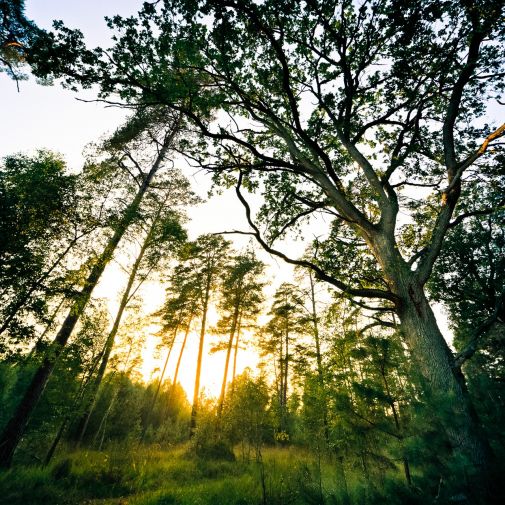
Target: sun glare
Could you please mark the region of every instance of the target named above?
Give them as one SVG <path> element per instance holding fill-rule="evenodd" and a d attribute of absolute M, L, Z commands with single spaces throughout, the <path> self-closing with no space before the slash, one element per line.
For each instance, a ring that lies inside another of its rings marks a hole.
<path fill-rule="evenodd" d="M 220 337 L 208 331 L 205 337 L 205 343 L 201 376 L 201 391 L 208 397 L 219 397 L 224 371 L 226 352 L 222 351 L 211 354 L 210 350 Z M 189 334 L 178 375 L 178 381 L 184 389 L 189 400 L 192 400 L 195 382 L 196 364 L 198 352 L 199 332 L 197 328 Z M 147 338 L 142 353 L 142 360 L 141 373 L 144 381 L 148 382 L 159 379 L 169 350 L 164 347 L 160 352 L 155 349 L 160 339 L 152 335 Z M 259 355 L 249 348 L 239 350 L 237 357 L 237 366 L 236 373 L 241 374 L 247 366 L 253 370 L 258 367 Z M 176 341 L 170 355 L 165 373 L 164 380 L 173 378 L 182 343 L 182 334 Z M 244 331 L 241 335 L 242 341 L 250 341 L 251 337 L 250 332 Z M 217 321 L 217 313 L 213 309 L 210 315 L 211 322 L 210 327 Z M 233 359 L 232 353 L 228 374 L 228 380 L 232 379 Z"/>

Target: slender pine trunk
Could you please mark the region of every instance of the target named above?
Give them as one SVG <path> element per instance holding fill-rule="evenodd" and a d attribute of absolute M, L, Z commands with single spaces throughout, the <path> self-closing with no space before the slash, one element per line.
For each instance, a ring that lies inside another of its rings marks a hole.
<path fill-rule="evenodd" d="M 235 381 L 237 366 L 237 359 L 239 347 L 241 328 L 242 317 L 242 313 L 240 313 L 237 325 L 235 342 L 234 349 L 233 369 L 232 372 L 232 383 L 231 396 L 233 397 L 235 385 Z"/>
<path fill-rule="evenodd" d="M 282 397 L 282 407 L 283 405 L 282 414 L 282 420 L 283 430 L 286 431 L 287 429 L 287 410 L 288 388 L 289 366 L 289 324 L 286 320 L 285 341 L 284 369 L 283 388 Z"/>
<path fill-rule="evenodd" d="M 314 340 L 316 349 L 316 360 L 319 386 L 320 390 L 324 436 L 326 444 L 326 448 L 328 449 L 330 445 L 330 440 L 328 420 L 328 413 L 326 397 L 326 389 L 323 366 L 322 360 L 321 347 L 319 328 L 315 294 L 315 285 L 312 272 L 309 271 L 310 290 L 311 302 L 311 316 L 313 327 Z"/>
<path fill-rule="evenodd" d="M 188 322 L 179 354 L 174 375 L 172 387 L 172 391 L 174 390 L 177 384 L 178 377 L 180 366 L 185 348 L 187 340 L 190 330 L 192 320 L 192 316 Z"/>
<path fill-rule="evenodd" d="M 392 395 L 387 378 L 384 364 L 382 364 L 380 368 L 380 373 L 383 380 L 385 393 L 386 393 L 387 401 L 391 409 L 393 414 L 393 418 L 396 430 L 398 434 L 402 450 L 402 458 L 404 470 L 404 474 L 408 485 L 412 486 L 410 467 L 409 461 L 404 453 L 403 434 L 402 427 L 400 421 L 400 417 L 397 409 L 395 400 Z"/>
<path fill-rule="evenodd" d="M 156 390 L 148 410 L 146 414 L 145 424 L 141 436 L 141 441 L 143 441 L 146 433 L 149 426 L 150 420 L 161 388 L 169 360 L 173 347 L 177 333 L 178 328 L 176 327 L 171 341 L 169 347 L 168 351 L 160 377 L 157 386 Z"/>
<path fill-rule="evenodd" d="M 99 452 L 102 448 L 105 436 L 106 428 L 106 424 L 110 413 L 116 401 L 123 386 L 122 382 L 120 382 L 118 387 L 114 389 L 112 394 L 111 399 L 103 416 L 100 422 L 97 430 L 93 438 L 93 444 L 95 446 L 101 431 L 102 434 L 98 448 Z M 122 372 L 120 374 L 120 380 L 122 381 L 126 375 L 127 370 L 133 348 L 133 341 L 130 341 L 127 355 L 124 363 Z"/>
<path fill-rule="evenodd" d="M 226 386 L 228 375 L 229 364 L 230 360 L 232 347 L 236 329 L 238 319 L 240 304 L 240 300 L 238 300 L 234 310 L 228 343 L 222 383 L 218 406 L 218 419 L 221 417 L 223 408 L 226 390 Z"/>
<path fill-rule="evenodd" d="M 95 379 L 93 382 L 84 412 L 78 422 L 76 447 L 79 447 L 83 440 L 86 433 L 89 421 L 97 400 L 99 388 L 104 376 L 119 327 L 125 310 L 132 296 L 131 293 L 139 269 L 143 259 L 150 245 L 155 227 L 160 218 L 163 206 L 161 205 L 142 244 L 141 248 L 133 265 L 129 275 L 127 284 L 122 296 L 114 322 L 106 341 L 100 366 Z"/>
<path fill-rule="evenodd" d="M 285 390 L 284 381 L 285 375 L 284 371 L 286 364 L 284 360 L 284 341 L 282 337 L 279 340 L 279 394 L 279 406 L 280 422 L 279 424 L 281 432 L 285 430 L 284 421 L 284 388 Z"/>
<path fill-rule="evenodd" d="M 212 279 L 212 271 L 209 269 L 207 276 L 202 313 L 202 318 L 200 334 L 198 357 L 197 358 L 197 365 L 194 391 L 190 425 L 190 439 L 194 436 L 196 428 L 196 419 L 199 406 L 200 382 L 201 370 L 203 357 L 204 337 L 205 339 L 207 313 Z"/>

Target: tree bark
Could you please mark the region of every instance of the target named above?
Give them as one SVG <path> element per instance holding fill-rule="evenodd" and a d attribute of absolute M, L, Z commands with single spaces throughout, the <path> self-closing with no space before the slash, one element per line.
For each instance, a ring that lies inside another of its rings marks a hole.
<path fill-rule="evenodd" d="M 188 322 L 179 354 L 174 375 L 172 387 L 172 391 L 175 389 L 177 382 L 179 370 L 186 344 L 187 340 L 190 330 L 192 320 L 192 316 Z"/>
<path fill-rule="evenodd" d="M 228 374 L 229 365 L 233 343 L 234 338 L 238 319 L 240 304 L 240 298 L 236 305 L 233 316 L 228 343 L 223 378 L 219 400 L 218 409 L 218 418 L 221 418 L 223 408 L 226 390 L 226 386 Z"/>
<path fill-rule="evenodd" d="M 190 439 L 194 436 L 196 429 L 196 419 L 199 405 L 200 383 L 201 370 L 203 355 L 203 351 L 206 328 L 206 320 L 211 287 L 212 277 L 212 272 L 210 268 L 207 277 L 204 297 L 204 301 L 202 309 L 202 318 L 200 334 L 198 357 L 197 358 L 197 365 L 194 391 L 190 425 Z"/>
<path fill-rule="evenodd" d="M 424 381 L 424 387 L 430 397 L 429 405 L 437 409 L 436 416 L 443 426 L 455 456 L 463 456 L 468 463 L 467 473 L 471 482 L 466 491 L 472 494 L 478 500 L 485 496 L 491 498 L 492 491 L 490 480 L 493 457 L 491 449 L 483 433 L 469 395 L 463 374 L 454 362 L 454 357 L 438 327 L 436 320 L 422 287 L 414 281 L 400 278 L 396 286 L 400 298 L 396 308 L 400 321 L 400 328 Z"/>
<path fill-rule="evenodd" d="M 35 374 L 14 414 L 4 429 L 0 439 L 0 467 L 8 468 L 11 464 L 14 453 L 25 431 L 29 420 L 44 390 L 56 363 L 72 332 L 84 311 L 94 289 L 126 230 L 133 220 L 143 198 L 153 178 L 160 167 L 168 149 L 172 137 L 167 137 L 150 171 L 146 176 L 135 197 L 127 208 L 98 260 L 93 267 L 81 291 L 72 305 L 62 325 Z"/>
<path fill-rule="evenodd" d="M 495 492 L 492 482 L 494 456 L 488 441 L 479 423 L 478 417 L 468 393 L 465 380 L 460 368 L 456 365 L 454 357 L 438 326 L 436 319 L 424 291 L 424 285 L 429 277 L 434 259 L 432 252 L 431 261 L 425 260 L 413 271 L 408 263 L 402 257 L 396 245 L 392 221 L 367 232 L 361 230 L 363 237 L 368 244 L 384 273 L 384 277 L 394 297 L 394 309 L 400 320 L 400 329 L 423 381 L 423 387 L 428 397 L 428 407 L 432 410 L 433 418 L 439 421 L 448 439 L 455 457 L 467 462 L 466 472 L 471 482 L 469 486 L 461 485 L 465 493 L 473 495 L 478 503 L 482 496 L 490 503 Z M 450 215 L 444 208 L 443 221 L 448 222 Z M 453 198 L 448 198 L 445 207 L 454 206 Z M 438 227 L 444 229 L 444 223 L 439 222 Z"/>

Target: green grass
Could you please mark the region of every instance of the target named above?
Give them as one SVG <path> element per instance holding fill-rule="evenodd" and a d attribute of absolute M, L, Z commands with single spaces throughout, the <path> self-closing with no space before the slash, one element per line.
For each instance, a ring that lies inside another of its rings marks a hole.
<path fill-rule="evenodd" d="M 105 505 L 259 505 L 263 503 L 259 464 L 255 462 L 203 460 L 189 455 L 187 446 L 180 446 L 169 451 L 149 448 L 136 448 L 129 450 L 119 448 L 103 452 L 81 450 L 61 457 L 48 468 L 17 467 L 7 472 L 0 473 L 0 503 L 12 505 L 71 505 L 76 504 Z M 340 486 L 333 465 L 327 462 L 319 466 L 312 455 L 297 448 L 270 448 L 263 451 L 265 482 L 268 505 L 289 505 L 316 504 L 337 505 L 343 504 Z M 363 492 L 357 484 L 351 489 L 352 503 L 363 504 Z M 376 496 L 370 503 L 382 503 L 380 496 Z"/>

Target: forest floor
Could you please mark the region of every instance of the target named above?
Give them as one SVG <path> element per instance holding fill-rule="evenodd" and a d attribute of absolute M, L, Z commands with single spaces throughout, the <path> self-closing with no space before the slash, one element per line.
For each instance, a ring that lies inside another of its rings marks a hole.
<path fill-rule="evenodd" d="M 98 505 L 191 505 L 302 504 L 343 504 L 341 483 L 337 477 L 334 463 L 321 461 L 298 448 L 266 448 L 262 450 L 263 464 L 258 463 L 251 451 L 249 459 L 244 458 L 241 448 L 236 449 L 236 461 L 212 460 L 199 458 L 190 453 L 187 446 L 180 446 L 167 450 L 157 448 L 115 449 L 104 452 L 82 450 L 60 456 L 48 468 L 19 466 L 0 474 L 0 504 L 13 505 L 71 505 L 75 504 Z M 364 490 L 350 479 L 349 486 L 352 503 L 364 503 Z"/>

